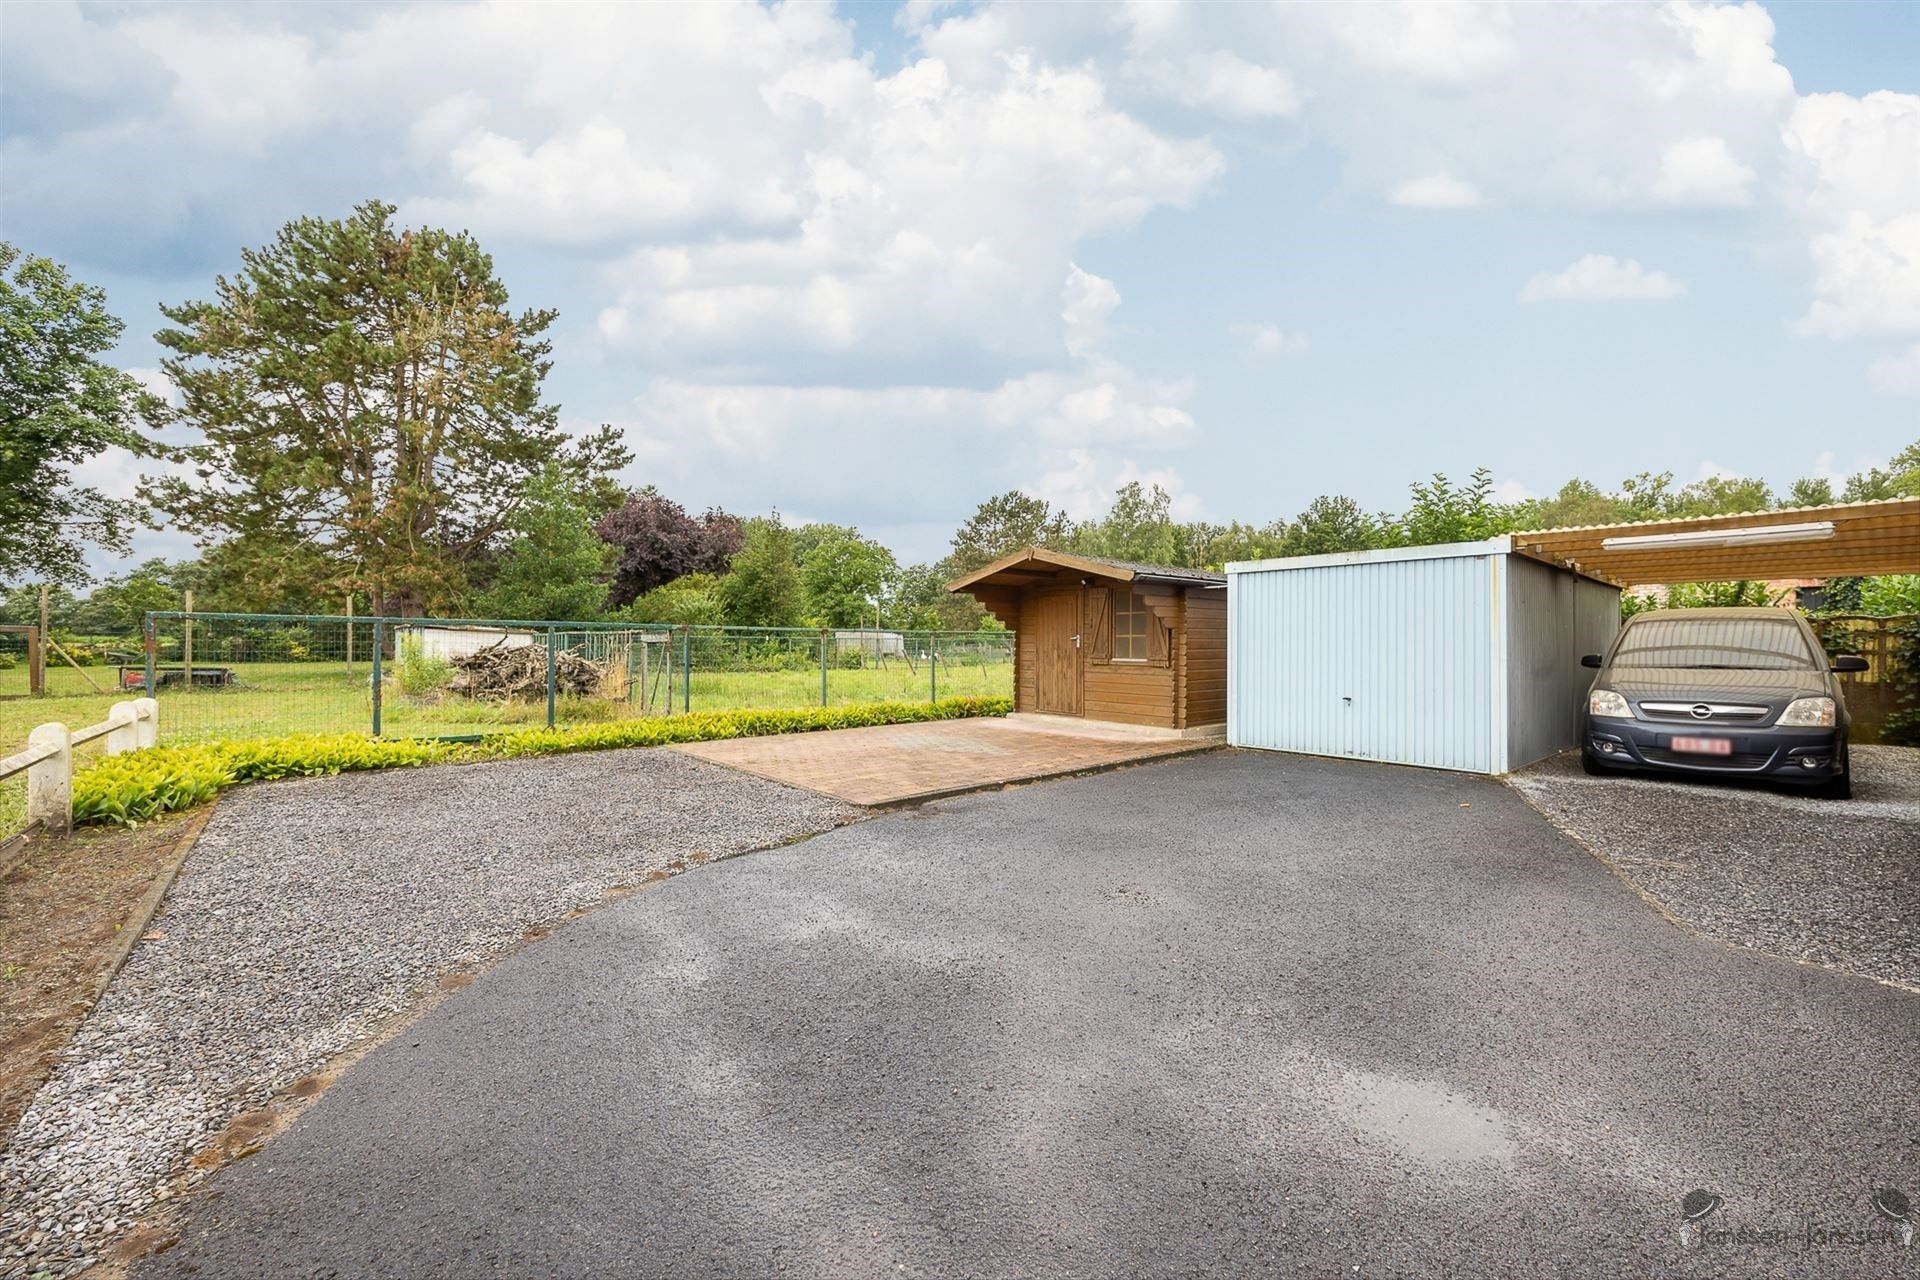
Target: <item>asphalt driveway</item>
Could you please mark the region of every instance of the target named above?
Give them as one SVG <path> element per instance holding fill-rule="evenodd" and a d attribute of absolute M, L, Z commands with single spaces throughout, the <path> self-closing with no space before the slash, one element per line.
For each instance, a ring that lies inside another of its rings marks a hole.
<path fill-rule="evenodd" d="M 1873 1187 L 1920 1188 L 1920 997 L 1682 934 L 1503 786 L 1454 775 L 1242 752 L 1217 753 L 944 802 L 693 872 L 603 909 L 509 959 L 349 1072 L 285 1136 L 215 1178 L 190 1211 L 181 1244 L 138 1269 L 138 1276 L 906 1276 L 1763 1274 L 1910 1275 L 1919 1259 L 1867 1205 Z M 1680 1198 L 1696 1187 L 1723 1197 L 1695 1248 L 1681 1247 Z"/>

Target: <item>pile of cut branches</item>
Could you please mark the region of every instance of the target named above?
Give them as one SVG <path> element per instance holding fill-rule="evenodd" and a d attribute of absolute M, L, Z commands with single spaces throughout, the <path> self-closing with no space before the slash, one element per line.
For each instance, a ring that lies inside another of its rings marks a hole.
<path fill-rule="evenodd" d="M 547 651 L 544 643 L 507 646 L 504 639 L 480 650 L 451 660 L 456 673 L 448 685 L 449 691 L 484 700 L 501 701 L 544 699 L 546 693 Z M 605 676 L 604 668 L 571 649 L 560 649 L 555 655 L 555 690 L 562 695 L 587 695 L 594 692 Z"/>

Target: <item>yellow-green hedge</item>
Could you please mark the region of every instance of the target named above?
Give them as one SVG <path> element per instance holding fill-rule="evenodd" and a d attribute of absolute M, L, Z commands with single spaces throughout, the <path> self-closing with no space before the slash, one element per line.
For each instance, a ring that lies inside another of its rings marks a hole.
<path fill-rule="evenodd" d="M 1008 714 L 1012 700 L 1002 697 L 962 697 L 931 703 L 877 703 L 824 708 L 729 711 L 494 734 L 466 743 L 419 739 L 372 739 L 356 735 L 314 735 L 187 746 L 164 746 L 106 758 L 75 776 L 74 822 L 130 825 L 210 800 L 223 788 L 242 782 L 442 763 L 452 763 L 856 727 Z"/>

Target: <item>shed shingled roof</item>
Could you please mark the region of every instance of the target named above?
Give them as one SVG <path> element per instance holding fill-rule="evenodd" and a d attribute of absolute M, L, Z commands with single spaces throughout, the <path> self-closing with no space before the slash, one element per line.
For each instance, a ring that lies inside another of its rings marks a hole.
<path fill-rule="evenodd" d="M 947 590 L 957 592 L 994 581 L 1002 574 L 1021 573 L 1025 566 L 1046 566 L 1055 571 L 1080 572 L 1121 581 L 1138 581 L 1207 588 L 1224 587 L 1226 574 L 1205 570 L 1155 565 L 1056 551 L 1039 547 L 1026 547 L 949 583 Z M 1008 579 L 1001 579 L 996 585 L 1021 585 Z"/>

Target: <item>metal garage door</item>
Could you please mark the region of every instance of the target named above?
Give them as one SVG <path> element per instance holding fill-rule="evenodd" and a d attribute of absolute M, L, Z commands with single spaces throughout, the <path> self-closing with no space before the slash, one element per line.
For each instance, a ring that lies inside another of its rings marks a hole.
<path fill-rule="evenodd" d="M 1229 568 L 1229 741 L 1235 745 L 1481 772 L 1497 771 L 1492 649 L 1501 624 L 1493 605 L 1489 556 L 1454 554 L 1427 558 L 1308 564 L 1282 569 L 1283 561 Z"/>

